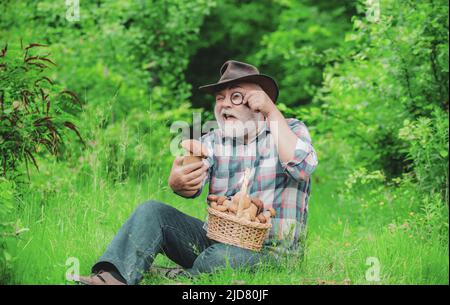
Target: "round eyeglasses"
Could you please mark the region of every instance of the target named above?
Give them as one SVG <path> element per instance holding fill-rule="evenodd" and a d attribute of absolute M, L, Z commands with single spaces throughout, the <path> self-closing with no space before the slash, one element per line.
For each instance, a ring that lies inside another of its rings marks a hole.
<path fill-rule="evenodd" d="M 240 105 L 242 104 L 244 99 L 244 95 L 242 93 L 238 92 L 233 92 L 231 95 L 230 99 L 232 104 L 236 105 Z"/>

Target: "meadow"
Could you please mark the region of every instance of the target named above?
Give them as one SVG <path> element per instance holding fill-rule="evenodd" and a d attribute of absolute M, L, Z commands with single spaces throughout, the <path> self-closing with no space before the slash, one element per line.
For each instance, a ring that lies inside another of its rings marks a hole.
<path fill-rule="evenodd" d="M 328 173 L 326 162 L 322 162 L 317 171 L 310 204 L 310 213 L 306 253 L 303 261 L 287 257 L 276 265 L 265 265 L 254 274 L 244 270 L 236 271 L 228 268 L 213 276 L 201 276 L 193 280 L 182 278 L 172 280 L 161 277 L 147 276 L 143 284 L 172 284 L 176 283 L 197 284 L 418 284 L 448 284 L 448 249 L 436 235 L 429 235 L 424 231 L 418 231 L 409 227 L 415 213 L 421 213 L 413 202 L 400 191 L 394 188 L 382 190 L 383 194 L 372 195 L 370 191 L 358 193 L 361 198 L 378 197 L 363 207 L 338 196 L 338 188 L 342 187 L 336 178 Z M 137 205 L 151 199 L 168 203 L 188 214 L 204 220 L 206 213 L 205 194 L 194 200 L 183 199 L 169 191 L 166 181 L 169 167 L 163 167 L 149 179 L 138 181 L 128 181 L 112 185 L 100 177 L 71 177 L 76 169 L 64 168 L 56 162 L 41 170 L 44 174 L 43 184 L 52 181 L 51 189 L 44 192 L 31 192 L 22 199 L 23 204 L 16 216 L 29 231 L 24 233 L 15 245 L 13 282 L 23 284 L 70 284 L 65 278 L 72 257 L 79 260 L 81 274 L 88 274 L 91 266 L 101 254 L 118 229 Z M 154 264 L 162 266 L 176 266 L 168 259 L 160 254 Z M 379 278 L 370 277 L 374 257 L 379 265 Z M 52 173 L 64 173 L 56 181 L 51 178 Z M 26 202 L 42 203 L 32 205 Z"/>

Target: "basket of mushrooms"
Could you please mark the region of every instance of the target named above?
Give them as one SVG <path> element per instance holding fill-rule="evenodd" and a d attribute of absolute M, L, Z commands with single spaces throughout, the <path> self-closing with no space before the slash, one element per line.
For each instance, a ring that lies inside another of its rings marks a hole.
<path fill-rule="evenodd" d="M 231 197 L 214 195 L 208 195 L 208 224 L 207 237 L 214 240 L 224 243 L 234 245 L 239 247 L 256 251 L 260 251 L 269 230 L 272 226 L 270 222 L 271 218 L 275 216 L 275 211 L 272 207 L 264 211 L 264 204 L 259 198 L 251 198 L 248 194 L 248 186 L 250 175 L 250 169 L 245 169 L 241 190 Z M 199 141 L 193 140 L 185 140 L 180 144 L 186 151 L 183 164 L 187 164 L 201 160 L 207 156 L 207 151 Z"/>
<path fill-rule="evenodd" d="M 257 198 L 251 198 L 247 193 L 249 170 L 247 169 L 244 175 L 244 180 L 240 191 L 232 197 L 209 195 L 208 200 L 209 205 L 208 210 L 208 227 L 207 236 L 211 239 L 224 243 L 256 251 L 260 251 L 264 241 L 271 226 L 270 219 L 275 216 L 275 210 L 272 208 L 264 210 L 263 202 Z"/>

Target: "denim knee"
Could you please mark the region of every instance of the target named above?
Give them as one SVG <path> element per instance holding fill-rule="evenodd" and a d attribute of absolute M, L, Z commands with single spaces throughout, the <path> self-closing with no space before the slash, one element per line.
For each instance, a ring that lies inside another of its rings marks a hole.
<path fill-rule="evenodd" d="M 135 209 L 134 214 L 139 215 L 139 217 L 145 218 L 145 219 L 158 217 L 158 218 L 166 214 L 169 209 L 172 208 L 168 205 L 154 200 L 150 200 L 141 204 Z"/>
<path fill-rule="evenodd" d="M 213 272 L 217 269 L 229 266 L 233 269 L 243 267 L 251 268 L 258 264 L 260 260 L 260 257 L 258 253 L 252 251 L 221 243 L 217 243 L 204 250 L 197 258 L 194 262 L 192 269 L 196 273 L 208 273 Z"/>

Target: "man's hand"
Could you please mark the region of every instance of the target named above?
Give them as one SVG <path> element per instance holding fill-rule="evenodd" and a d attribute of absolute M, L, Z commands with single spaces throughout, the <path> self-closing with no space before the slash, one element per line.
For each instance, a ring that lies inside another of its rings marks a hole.
<path fill-rule="evenodd" d="M 208 167 L 201 161 L 183 166 L 182 164 L 183 160 L 183 157 L 178 157 L 174 160 L 169 179 L 169 186 L 178 194 L 185 197 L 190 197 L 194 195 L 202 186 L 203 180 L 206 176 Z"/>
<path fill-rule="evenodd" d="M 270 113 L 276 110 L 277 109 L 275 105 L 268 95 L 262 90 L 251 90 L 246 93 L 243 101 L 243 105 L 247 103 L 250 108 L 251 109 L 256 112 L 260 112 L 265 116 L 263 117 L 268 117 Z"/>

